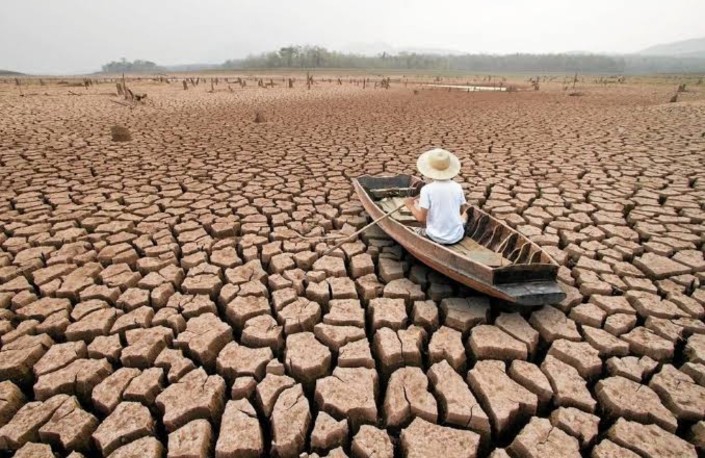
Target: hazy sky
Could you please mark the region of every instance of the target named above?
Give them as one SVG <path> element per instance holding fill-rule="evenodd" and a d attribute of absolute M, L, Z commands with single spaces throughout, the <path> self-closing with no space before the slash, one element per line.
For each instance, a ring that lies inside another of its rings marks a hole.
<path fill-rule="evenodd" d="M 252 0 L 245 2 L 234 0 L 168 0 L 1 0 L 0 5 L 0 68 L 33 73 L 73 73 L 97 71 L 103 63 L 121 58 L 151 60 L 160 64 L 217 63 L 290 44 L 318 44 L 334 49 L 351 49 L 354 44 L 384 44 L 399 48 L 428 48 L 487 53 L 584 51 L 625 53 L 636 51 L 655 44 L 705 36 L 705 0 L 590 0 L 578 2 L 562 0 Z"/>

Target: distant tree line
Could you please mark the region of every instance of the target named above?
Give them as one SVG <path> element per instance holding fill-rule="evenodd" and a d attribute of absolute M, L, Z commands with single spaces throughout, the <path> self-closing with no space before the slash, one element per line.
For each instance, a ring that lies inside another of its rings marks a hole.
<path fill-rule="evenodd" d="M 145 60 L 135 60 L 131 62 L 126 60 L 124 57 L 119 61 L 112 61 L 102 66 L 102 71 L 106 73 L 131 73 L 154 72 L 162 71 L 163 69 L 153 62 Z"/>
<path fill-rule="evenodd" d="M 645 56 L 633 54 L 635 55 L 626 55 L 622 57 L 625 63 L 625 73 L 701 73 L 705 72 L 705 58 L 697 57 L 681 57 L 659 56 Z"/>
<path fill-rule="evenodd" d="M 517 54 L 501 55 L 479 54 L 451 55 L 424 54 L 403 52 L 396 54 L 383 53 L 376 56 L 368 56 L 331 51 L 319 46 L 287 46 L 275 51 L 249 56 L 245 59 L 225 61 L 222 68 L 233 69 L 276 68 L 332 68 L 393 69 L 484 72 L 571 72 L 618 73 L 696 72 L 705 72 L 705 59 L 697 58 L 676 58 L 632 55 L 614 56 L 591 54 Z"/>

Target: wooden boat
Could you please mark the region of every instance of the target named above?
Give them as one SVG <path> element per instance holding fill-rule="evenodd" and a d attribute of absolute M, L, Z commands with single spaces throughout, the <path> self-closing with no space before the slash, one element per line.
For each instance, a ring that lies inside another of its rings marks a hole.
<path fill-rule="evenodd" d="M 455 245 L 441 245 L 416 233 L 412 228 L 420 226 L 406 207 L 378 223 L 380 228 L 416 258 L 435 270 L 471 288 L 515 305 L 535 306 L 560 302 L 566 296 L 555 280 L 559 265 L 536 244 L 518 232 L 475 206 L 471 206 L 468 211 L 465 238 Z M 376 219 L 399 206 L 405 198 L 418 194 L 423 181 L 409 175 L 378 177 L 366 175 L 353 180 L 354 187 L 365 209 L 372 219 Z"/>

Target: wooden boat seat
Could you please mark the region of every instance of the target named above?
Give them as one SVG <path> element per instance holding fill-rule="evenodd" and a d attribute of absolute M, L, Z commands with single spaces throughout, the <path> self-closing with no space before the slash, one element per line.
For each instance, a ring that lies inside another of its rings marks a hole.
<path fill-rule="evenodd" d="M 498 267 L 510 265 L 512 262 L 505 258 L 499 253 L 493 251 L 488 248 L 481 245 L 474 240 L 468 237 L 466 237 L 459 242 L 453 245 L 445 246 L 448 248 L 479 263 L 481 263 L 489 267 Z"/>
<path fill-rule="evenodd" d="M 421 225 L 406 207 L 404 207 L 391 215 L 392 218 L 407 226 L 416 227 L 420 227 Z M 386 214 L 399 206 L 404 203 L 405 197 L 389 197 L 378 201 L 379 206 Z"/>
<path fill-rule="evenodd" d="M 375 199 L 379 199 L 399 197 L 407 197 L 416 195 L 418 192 L 418 187 L 391 187 L 393 188 L 388 188 L 370 189 L 369 192 Z"/>

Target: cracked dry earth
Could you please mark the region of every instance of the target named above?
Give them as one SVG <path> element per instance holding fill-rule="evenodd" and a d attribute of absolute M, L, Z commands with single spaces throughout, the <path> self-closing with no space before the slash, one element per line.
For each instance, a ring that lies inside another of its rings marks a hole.
<path fill-rule="evenodd" d="M 49 95 L 19 97 L 10 84 L 0 85 L 0 447 L 6 456 L 217 457 L 285 456 L 464 457 L 688 457 L 705 451 L 705 259 L 705 105 L 702 90 L 684 94 L 679 103 L 668 104 L 670 85 L 587 87 L 585 97 L 569 97 L 557 87 L 529 93 L 462 93 L 395 87 L 385 92 L 353 85 L 317 84 L 312 90 L 243 88 L 208 93 L 202 85 L 183 92 L 180 86 L 133 81 L 133 89 L 149 93 L 148 103 L 132 110 L 109 101 L 112 83 L 94 86 L 73 97 L 60 87 L 41 88 Z M 568 296 L 563 302 L 520 313 L 503 311 L 487 298 L 426 269 L 378 230 L 371 230 L 324 258 L 325 244 L 296 236 L 352 231 L 368 221 L 351 188 L 350 178 L 363 173 L 414 172 L 415 159 L 422 150 L 439 144 L 457 153 L 464 162 L 460 178 L 469 199 L 538 242 L 561 264 L 559 278 Z M 112 143 L 109 128 L 116 123 L 131 129 L 132 142 Z M 264 112 L 267 123 L 253 123 L 256 110 Z"/>

